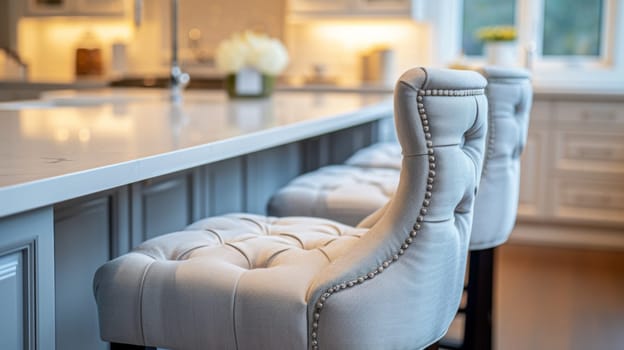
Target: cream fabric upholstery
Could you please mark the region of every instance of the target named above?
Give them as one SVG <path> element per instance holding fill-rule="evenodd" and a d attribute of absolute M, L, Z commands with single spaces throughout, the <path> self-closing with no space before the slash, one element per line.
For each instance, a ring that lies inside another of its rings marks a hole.
<path fill-rule="evenodd" d="M 398 188 L 384 215 L 370 229 L 354 228 L 325 219 L 297 217 L 278 218 L 236 214 L 205 219 L 191 225 L 185 231 L 168 234 L 145 242 L 132 252 L 105 264 L 95 273 L 94 284 L 102 338 L 108 341 L 164 347 L 183 350 L 214 349 L 338 349 L 342 350 L 391 349 L 421 349 L 438 340 L 446 331 L 458 307 L 462 290 L 475 193 L 482 167 L 487 119 L 487 101 L 483 91 L 486 81 L 476 72 L 413 68 L 400 78 L 395 91 L 395 120 L 404 156 Z"/>
<path fill-rule="evenodd" d="M 269 212 L 277 216 L 307 216 L 322 217 L 353 225 L 359 223 L 365 215 L 369 214 L 385 205 L 397 189 L 400 171 L 396 169 L 376 168 L 364 168 L 341 165 L 332 165 L 321 168 L 317 171 L 301 175 L 293 180 L 276 195 L 271 199 Z M 399 149 L 398 160 L 402 159 L 399 145 L 395 143 L 392 145 Z"/>
<path fill-rule="evenodd" d="M 400 145 L 395 142 L 381 142 L 362 149 L 358 151 L 345 161 L 345 164 L 352 166 L 366 168 L 386 168 L 400 170 L 402 157 Z"/>
<path fill-rule="evenodd" d="M 488 80 L 486 91 L 489 103 L 489 122 L 487 154 L 476 204 L 473 231 L 471 237 L 470 249 L 475 250 L 494 247 L 505 242 L 512 230 L 515 222 L 519 195 L 520 155 L 526 142 L 532 96 L 529 74 L 525 70 L 512 68 L 486 67 L 480 71 Z M 297 178 L 281 190 L 272 198 L 269 208 L 270 215 L 307 215 L 312 212 L 319 217 L 325 217 L 348 224 L 369 227 L 381 216 L 382 210 L 363 220 L 361 220 L 383 206 L 393 195 L 401 164 L 401 147 L 395 141 L 373 145 L 358 151 L 341 166 L 339 171 L 328 171 L 331 167 L 325 167 Z M 331 179 L 330 174 L 337 174 L 341 179 Z M 370 192 L 374 194 L 368 197 L 363 195 Z M 386 196 L 386 201 L 380 196 Z M 382 170 L 386 171 L 380 176 Z"/>

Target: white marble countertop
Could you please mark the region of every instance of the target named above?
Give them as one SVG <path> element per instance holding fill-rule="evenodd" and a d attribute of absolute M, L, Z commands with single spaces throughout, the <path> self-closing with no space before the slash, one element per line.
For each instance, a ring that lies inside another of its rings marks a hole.
<path fill-rule="evenodd" d="M 88 92 L 63 91 L 48 94 L 41 100 L 0 104 L 0 217 L 6 216 L 114 187 L 315 136 L 389 116 L 392 112 L 391 95 L 366 93 L 278 92 L 268 99 L 229 100 L 222 91 L 187 91 L 181 104 L 170 103 L 167 90 L 123 89 L 108 89 Z"/>

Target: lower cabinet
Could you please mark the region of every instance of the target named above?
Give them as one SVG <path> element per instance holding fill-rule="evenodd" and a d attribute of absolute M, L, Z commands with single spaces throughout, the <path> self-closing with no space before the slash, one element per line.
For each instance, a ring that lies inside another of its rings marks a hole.
<path fill-rule="evenodd" d="M 143 241 L 165 233 L 172 232 L 182 229 L 191 222 L 194 191 L 192 185 L 193 181 L 192 172 L 185 172 L 131 184 L 132 193 L 131 198 L 132 230 L 134 239 L 133 246 Z"/>
<path fill-rule="evenodd" d="M 54 287 L 53 234 L 52 225 L 53 219 L 52 208 L 44 208 L 0 219 L 0 349 L 10 350 L 48 349 L 54 342 Z"/>
<path fill-rule="evenodd" d="M 547 175 L 548 159 L 547 154 L 543 151 L 548 148 L 548 133 L 534 124 L 540 124 L 540 121 L 533 122 L 528 134 L 526 147 L 522 155 L 520 184 L 521 190 L 519 195 L 518 214 L 520 217 L 537 219 L 542 218 L 547 214 L 545 208 L 547 199 L 546 192 L 546 186 L 544 179 Z"/>
<path fill-rule="evenodd" d="M 104 194 L 94 198 L 90 198 L 68 202 L 55 207 L 54 244 L 55 262 L 54 266 L 56 290 L 55 308 L 56 349 L 76 350 L 83 349 L 103 350 L 108 349 L 108 345 L 99 339 L 99 331 L 96 304 L 93 296 L 92 281 L 96 269 L 111 258 L 111 238 L 115 233 L 113 229 L 114 216 L 112 212 L 113 194 Z"/>
<path fill-rule="evenodd" d="M 243 212 L 246 208 L 246 195 L 243 187 L 245 182 L 246 175 L 245 170 L 245 161 L 243 157 L 228 159 L 208 165 L 201 174 L 203 187 L 201 194 L 203 198 L 201 210 L 201 217 L 215 216 L 235 212 Z"/>
<path fill-rule="evenodd" d="M 257 214 L 266 214 L 266 207 L 269 200 L 273 194 L 301 172 L 301 155 L 297 144 L 291 144 L 274 149 L 253 153 L 246 156 L 245 167 L 245 182 L 244 187 L 246 195 L 245 200 L 246 204 L 245 209 L 246 212 Z"/>
<path fill-rule="evenodd" d="M 28 330 L 29 327 L 28 322 L 31 317 L 28 312 L 29 297 L 28 288 L 28 283 L 29 267 L 27 261 L 27 255 L 21 250 L 6 252 L 0 258 L 0 297 L 3 313 L 0 319 L 0 344 L 3 349 L 28 349 L 32 339 L 29 339 Z"/>
<path fill-rule="evenodd" d="M 539 223 L 541 232 L 554 232 L 530 239 L 545 240 L 555 237 L 550 243 L 567 244 L 572 241 L 583 246 L 597 246 L 599 241 L 614 248 L 624 248 L 624 167 L 624 101 L 609 100 L 587 96 L 573 100 L 569 97 L 542 97 L 538 95 L 534 100 L 527 148 L 523 155 L 519 213 L 520 225 L 535 227 Z M 582 227 L 585 234 L 572 230 L 573 227 Z M 529 232 L 521 226 L 518 232 Z"/>

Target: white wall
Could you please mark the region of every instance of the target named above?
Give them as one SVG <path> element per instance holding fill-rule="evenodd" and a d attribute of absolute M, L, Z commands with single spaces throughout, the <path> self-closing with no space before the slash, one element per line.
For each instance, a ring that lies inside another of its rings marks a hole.
<path fill-rule="evenodd" d="M 320 65 L 325 67 L 327 77 L 335 79 L 338 85 L 357 85 L 361 83 L 362 62 L 361 55 L 374 48 L 381 47 L 389 48 L 394 51 L 396 65 L 394 81 L 404 71 L 415 66 L 430 65 L 432 61 L 431 56 L 431 37 L 428 25 L 408 20 L 322 20 L 288 23 L 286 29 L 287 36 L 286 43 L 292 55 L 292 60 L 286 72 L 289 79 L 295 83 L 304 83 L 307 77 L 313 76 L 313 66 Z"/>

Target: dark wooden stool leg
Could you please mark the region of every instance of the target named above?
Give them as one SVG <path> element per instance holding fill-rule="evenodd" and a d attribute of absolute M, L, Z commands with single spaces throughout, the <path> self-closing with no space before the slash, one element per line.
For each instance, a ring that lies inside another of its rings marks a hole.
<path fill-rule="evenodd" d="M 156 348 L 154 347 L 150 347 L 134 345 L 125 344 L 117 343 L 110 343 L 110 349 L 113 350 L 156 350 Z"/>
<path fill-rule="evenodd" d="M 493 282 L 494 248 L 470 252 L 470 256 L 465 326 L 464 340 L 462 350 L 492 350 L 492 316 Z"/>
<path fill-rule="evenodd" d="M 438 342 L 431 344 L 431 345 L 424 349 L 425 350 L 438 350 L 439 348 L 439 342 Z"/>

